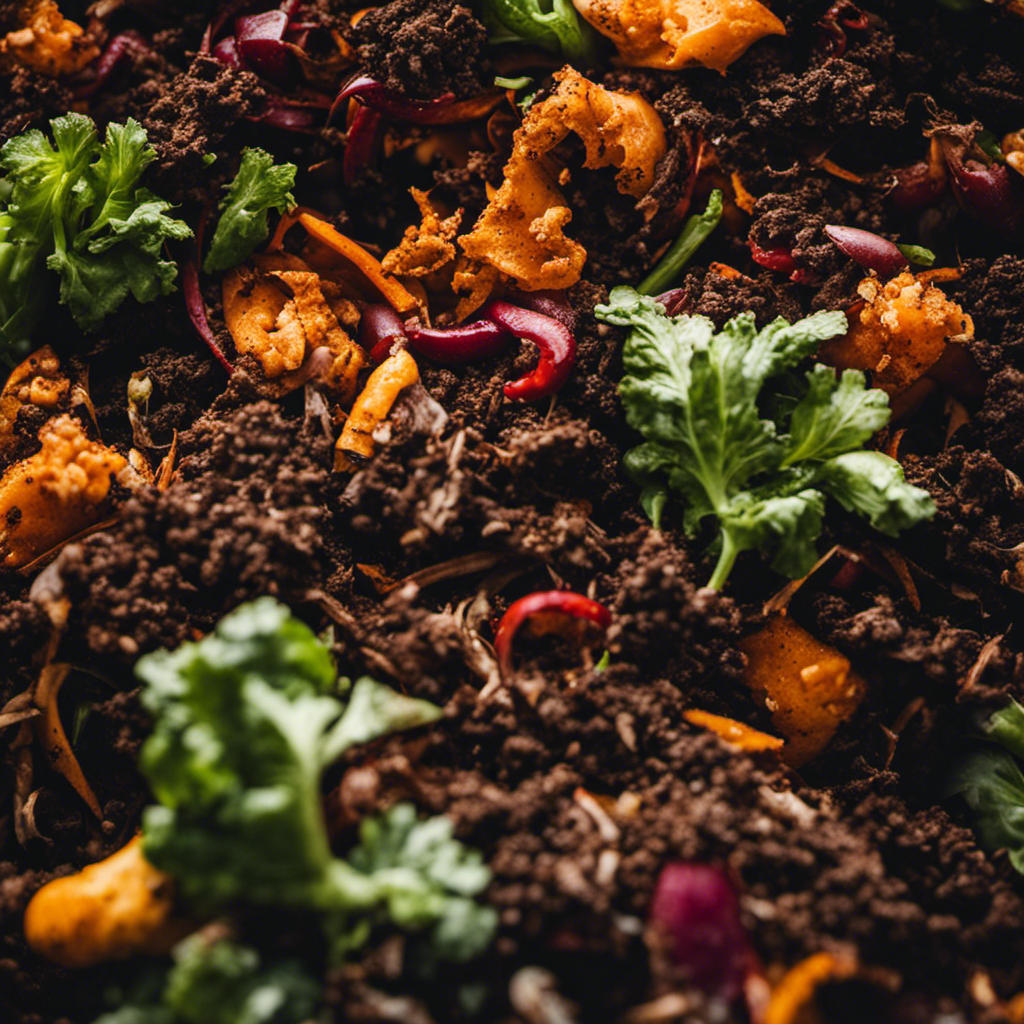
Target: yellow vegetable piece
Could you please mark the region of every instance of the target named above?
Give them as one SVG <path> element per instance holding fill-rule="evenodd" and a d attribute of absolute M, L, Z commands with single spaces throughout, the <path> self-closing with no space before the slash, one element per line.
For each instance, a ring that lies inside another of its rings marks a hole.
<path fill-rule="evenodd" d="M 407 276 L 425 276 L 436 271 L 456 258 L 456 249 L 453 241 L 458 231 L 462 216 L 462 209 L 442 220 L 433 208 L 426 192 L 412 187 L 410 191 L 420 210 L 421 224 L 408 227 L 400 244 L 384 256 L 381 262 L 382 268 L 386 273 Z"/>
<path fill-rule="evenodd" d="M 15 421 L 22 408 L 29 405 L 34 405 L 44 408 L 53 408 L 67 396 L 70 390 L 70 380 L 60 372 L 60 361 L 51 347 L 47 345 L 34 352 L 14 369 L 0 393 L 0 446 L 12 433 Z"/>
<path fill-rule="evenodd" d="M 559 188 L 559 169 L 548 154 L 573 132 L 583 141 L 586 149 L 585 168 L 618 167 L 617 187 L 620 192 L 640 199 L 651 187 L 656 166 L 667 150 L 664 130 L 657 112 L 638 94 L 615 93 L 589 81 L 568 66 L 555 74 L 556 88 L 547 99 L 532 106 L 514 136 L 512 156 L 504 168 L 504 180 L 470 233 L 458 239 L 473 269 L 460 270 L 456 282 L 460 290 L 471 291 L 480 272 L 496 280 L 495 270 L 512 278 L 523 290 L 565 289 L 579 281 L 587 251 L 563 232 L 572 215 Z"/>
<path fill-rule="evenodd" d="M 101 444 L 88 439 L 78 421 L 67 414 L 46 423 L 38 434 L 43 448 L 36 454 L 10 467 L 0 480 L 0 567 L 17 568 L 30 562 L 39 555 L 98 521 L 113 480 L 128 464 L 124 457 Z"/>
<path fill-rule="evenodd" d="M 721 738 L 747 752 L 758 752 L 778 750 L 784 746 L 784 740 L 770 735 L 730 718 L 695 709 L 684 711 L 683 718 L 691 724 L 712 731 Z"/>
<path fill-rule="evenodd" d="M 841 957 L 826 953 L 818 953 L 800 962 L 787 972 L 773 992 L 762 1024 L 825 1024 L 813 1003 L 816 988 L 824 983 L 849 980 L 859 972 L 857 962 L 851 957 Z"/>
<path fill-rule="evenodd" d="M 596 29 L 614 42 L 624 64 L 634 66 L 671 70 L 700 65 L 722 73 L 755 42 L 767 35 L 785 35 L 784 24 L 758 0 L 572 0 L 576 9 Z"/>
<path fill-rule="evenodd" d="M 369 458 L 374 452 L 373 430 L 387 417 L 401 390 L 419 381 L 419 374 L 416 362 L 406 350 L 401 349 L 388 357 L 370 376 L 354 404 L 336 445 L 335 471 L 350 471 L 355 469 L 357 464 Z"/>
<path fill-rule="evenodd" d="M 739 646 L 749 659 L 743 679 L 753 691 L 764 699 L 771 712 L 774 725 L 786 740 L 782 756 L 787 765 L 798 768 L 825 750 L 841 723 L 853 715 L 865 695 L 865 682 L 851 670 L 850 662 L 832 647 L 819 641 L 785 615 L 774 615 L 762 629 L 740 641 Z"/>
<path fill-rule="evenodd" d="M 8 57 L 16 63 L 52 77 L 76 74 L 99 56 L 100 50 L 77 23 L 63 18 L 57 4 L 51 0 L 41 0 L 31 6 L 23 28 L 9 32 L 0 41 L 0 53 Z"/>
<path fill-rule="evenodd" d="M 136 837 L 117 853 L 74 874 L 48 883 L 35 894 L 25 911 L 24 934 L 32 951 L 66 968 L 85 968 L 139 954 L 158 955 L 166 952 L 195 926 L 175 916 L 173 878 L 152 866 L 143 856 L 141 838 Z"/>
<path fill-rule="evenodd" d="M 872 384 L 892 395 L 902 392 L 931 369 L 942 354 L 950 338 L 966 343 L 975 336 L 972 318 L 934 285 L 926 284 L 907 271 L 884 284 L 876 278 L 866 278 L 857 288 L 865 302 L 864 307 L 852 315 L 850 331 L 843 337 L 828 341 L 821 346 L 819 356 L 825 362 L 840 369 L 852 368 L 872 371 Z"/>

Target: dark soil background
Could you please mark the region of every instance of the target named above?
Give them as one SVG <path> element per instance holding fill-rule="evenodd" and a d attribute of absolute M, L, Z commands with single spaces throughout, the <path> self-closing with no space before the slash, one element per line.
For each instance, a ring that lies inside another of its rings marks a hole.
<path fill-rule="evenodd" d="M 127 452 L 133 441 L 124 395 L 130 373 L 146 369 L 154 385 L 147 423 L 157 446 L 179 433 L 180 470 L 171 488 L 124 495 L 115 525 L 64 548 L 51 569 L 72 606 L 60 658 L 76 665 L 63 696 L 83 769 L 103 804 L 102 823 L 37 755 L 33 838 L 18 842 L 9 799 L 19 752 L 6 749 L 0 809 L 0 1019 L 11 1024 L 90 1024 L 123 966 L 71 975 L 32 956 L 21 937 L 21 912 L 39 885 L 123 846 L 148 798 L 134 761 L 148 724 L 137 703 L 131 667 L 139 654 L 198 636 L 244 599 L 274 593 L 319 631 L 331 626 L 339 666 L 445 705 L 444 721 L 426 735 L 383 742 L 332 772 L 326 806 L 341 848 L 359 816 L 403 797 L 453 819 L 458 837 L 483 851 L 495 878 L 486 898 L 501 912 L 500 938 L 481 961 L 428 984 L 399 978 L 389 944 L 326 978 L 326 997 L 337 1021 L 461 1021 L 464 982 L 486 982 L 481 1021 L 512 1021 L 507 980 L 524 964 L 548 969 L 582 1024 L 602 1024 L 674 987 L 672 973 L 650 957 L 641 928 L 659 870 L 668 858 L 723 862 L 739 884 L 744 919 L 763 964 L 778 969 L 816 952 L 852 949 L 884 979 L 833 1002 L 822 1020 L 960 1024 L 1004 1021 L 998 1004 L 1024 989 L 1024 883 L 1004 856 L 980 852 L 963 809 L 942 796 L 952 756 L 1007 693 L 1024 697 L 1020 616 L 1024 599 L 1024 251 L 965 216 L 950 197 L 911 217 L 888 203 L 895 169 L 926 158 L 928 111 L 1002 135 L 1024 127 L 1024 20 L 983 2 L 960 14 L 933 0 L 865 0 L 868 28 L 851 31 L 842 57 L 831 56 L 821 26 L 826 0 L 775 0 L 789 34 L 760 41 L 723 76 L 704 70 L 669 73 L 591 69 L 603 85 L 641 89 L 660 111 L 674 143 L 654 203 L 670 209 L 681 189 L 681 157 L 698 131 L 758 200 L 750 216 L 733 211 L 686 272 L 687 309 L 723 321 L 748 308 L 762 321 L 851 304 L 862 272 L 826 238 L 824 224 L 850 224 L 930 247 L 964 276 L 946 288 L 976 322 L 975 356 L 988 382 L 952 438 L 941 393 L 906 420 L 898 454 L 911 481 L 932 491 L 939 514 L 892 545 L 909 561 L 919 602 L 892 576 L 865 569 L 850 588 L 828 565 L 800 590 L 789 611 L 801 625 L 848 656 L 869 685 L 867 700 L 824 755 L 798 774 L 747 756 L 684 723 L 682 710 L 699 707 L 770 729 L 769 713 L 743 684 L 739 639 L 759 625 L 763 603 L 784 584 L 754 555 L 743 555 L 724 595 L 699 589 L 711 572 L 704 550 L 672 526 L 652 533 L 620 465 L 632 438 L 617 400 L 622 332 L 596 324 L 590 311 L 615 283 L 638 281 L 665 239 L 598 174 L 573 174 L 571 233 L 592 255 L 570 299 L 580 316 L 577 368 L 551 408 L 506 402 L 501 385 L 533 364 L 529 345 L 456 372 L 421 363 L 424 384 L 450 416 L 443 434 L 427 437 L 396 417 L 393 442 L 353 478 L 331 473 L 332 445 L 304 415 L 301 393 L 271 402 L 244 365 L 230 382 L 190 329 L 180 294 L 121 311 L 87 339 L 56 309 L 37 336 L 87 366 L 102 440 Z M 211 4 L 137 2 L 120 4 L 106 19 L 111 32 L 134 27 L 152 42 L 85 105 L 97 120 L 140 118 L 159 154 L 147 181 L 191 223 L 234 172 L 241 147 L 256 144 L 299 165 L 297 200 L 325 211 L 351 236 L 387 249 L 415 219 L 410 184 L 476 217 L 507 155 L 481 146 L 462 167 L 402 147 L 350 187 L 340 185 L 341 126 L 295 135 L 258 123 L 268 92 L 257 78 L 196 54 Z M 309 14 L 345 29 L 366 71 L 412 96 L 472 95 L 492 80 L 501 59 L 473 12 L 448 0 L 394 0 L 349 29 L 350 4 L 317 0 Z M 572 645 L 522 643 L 520 668 L 546 680 L 533 704 L 512 688 L 486 693 L 466 620 L 484 633 L 514 599 L 555 581 L 611 606 L 610 669 L 595 673 Z M 26 575 L 0 574 L 0 701 L 22 691 L 37 675 L 51 627 Z M 72 107 L 74 87 L 22 70 L 0 79 L 0 141 Z M 263 944 L 305 948 L 305 922 L 250 913 L 241 926 Z M 747 234 L 764 247 L 789 247 L 814 283 L 796 284 L 750 261 Z M 879 539 L 834 509 L 823 542 L 865 552 Z M 623 807 L 611 841 L 579 801 L 580 788 Z M 0 468 L 30 450 L 40 423 L 23 420 Z M 383 586 L 462 557 L 418 585 Z M 864 181 L 844 181 L 821 167 L 823 154 Z M 706 269 L 716 259 L 742 271 L 734 280 Z M 0 26 L 14 18 L 18 4 L 0 4 Z M 714 182 L 699 184 L 696 209 Z"/>

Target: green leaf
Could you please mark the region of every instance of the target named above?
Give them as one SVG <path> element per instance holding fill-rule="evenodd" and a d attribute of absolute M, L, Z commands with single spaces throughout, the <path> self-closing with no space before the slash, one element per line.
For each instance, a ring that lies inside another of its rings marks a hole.
<path fill-rule="evenodd" d="M 206 912 L 237 901 L 318 910 L 336 950 L 343 953 L 365 942 L 374 928 L 388 926 L 431 932 L 436 949 L 459 952 L 450 935 L 456 921 L 465 921 L 472 935 L 459 940 L 473 945 L 491 911 L 461 904 L 484 888 L 490 876 L 479 857 L 453 839 L 446 818 L 417 822 L 412 808 L 363 823 L 363 844 L 347 862 L 333 856 L 323 818 L 321 779 L 324 768 L 355 744 L 437 720 L 441 712 L 431 704 L 403 696 L 365 676 L 354 685 L 347 705 L 334 694 L 349 687 L 337 682 L 329 654 L 310 629 L 268 597 L 238 608 L 201 641 L 139 659 L 136 672 L 145 685 L 142 702 L 154 715 L 154 730 L 142 749 L 140 764 L 160 804 L 146 808 L 143 819 L 144 850 L 151 863 L 175 876 L 185 898 Z"/>
<path fill-rule="evenodd" d="M 654 295 L 663 292 L 670 287 L 698 249 L 720 223 L 723 210 L 723 193 L 716 188 L 711 193 L 704 213 L 689 217 L 676 240 L 664 255 L 657 265 L 638 286 L 638 291 L 645 295 Z"/>
<path fill-rule="evenodd" d="M 594 58 L 598 42 L 597 34 L 577 13 L 570 0 L 483 0 L 482 19 L 490 31 L 490 42 L 495 44 L 508 43 L 524 43 L 538 46 L 556 53 L 562 53 L 570 62 L 587 62 Z"/>
<path fill-rule="evenodd" d="M 990 718 L 986 726 L 986 731 L 988 738 L 999 744 L 1015 756 L 1024 758 L 1024 708 L 1015 700 L 1011 698 L 1006 707 L 994 713 Z"/>
<path fill-rule="evenodd" d="M 772 556 L 775 569 L 788 575 L 801 576 L 816 560 L 814 542 L 821 532 L 826 492 L 867 517 L 876 528 L 891 534 L 932 514 L 935 507 L 926 493 L 905 483 L 899 466 L 880 454 L 858 450 L 888 419 L 888 402 L 883 392 L 866 389 L 863 373 L 848 371 L 837 381 L 831 368 L 818 365 L 801 380 L 791 369 L 814 353 L 820 341 L 845 333 L 848 321 L 842 312 L 819 312 L 792 325 L 780 318 L 758 331 L 752 313 L 737 315 L 717 334 L 711 321 L 701 316 L 667 316 L 659 303 L 629 287 L 614 288 L 607 304 L 594 309 L 599 320 L 631 328 L 622 352 L 626 373 L 619 388 L 627 421 L 645 440 L 625 455 L 625 470 L 642 488 L 641 501 L 653 520 L 660 519 L 668 492 L 677 492 L 684 502 L 683 526 L 693 535 L 712 517 L 720 528 L 720 557 L 710 585 L 722 587 L 739 552 L 756 549 Z M 776 401 L 772 380 L 785 381 L 786 401 Z"/>
<path fill-rule="evenodd" d="M 141 126 L 134 120 L 108 126 L 104 142 L 100 145 L 92 120 L 78 113 L 51 120 L 53 144 L 37 129 L 12 138 L 0 151 L 0 165 L 6 173 L 7 206 L 0 209 L 0 351 L 27 347 L 33 328 L 53 286 L 46 269 L 57 274 L 60 298 L 84 330 L 94 329 L 131 294 L 142 303 L 172 292 L 177 267 L 162 252 L 167 242 L 192 237 L 187 225 L 166 215 L 170 205 L 139 186 L 140 175 L 156 156 Z"/>
<path fill-rule="evenodd" d="M 992 748 L 974 752 L 959 766 L 954 775 L 952 790 L 962 795 L 975 814 L 977 827 L 983 844 L 993 850 L 1005 848 L 1014 867 L 1024 873 L 1024 777 L 1017 762 L 1008 751 Z"/>
<path fill-rule="evenodd" d="M 226 270 L 243 262 L 269 235 L 268 216 L 272 208 L 282 214 L 295 207 L 295 200 L 290 190 L 294 187 L 297 166 L 290 163 L 275 166 L 272 155 L 260 149 L 243 150 L 240 168 L 234 180 L 225 187 L 226 193 L 220 205 L 221 215 L 202 269 L 209 273 Z"/>
<path fill-rule="evenodd" d="M 897 248 L 910 263 L 927 267 L 933 266 L 936 259 L 936 254 L 931 250 L 922 246 L 907 244 L 897 244 Z"/>
<path fill-rule="evenodd" d="M 935 512 L 934 502 L 929 493 L 906 482 L 900 464 L 879 451 L 855 451 L 832 458 L 822 468 L 820 485 L 846 509 L 865 515 L 875 529 L 891 537 L 923 520 L 930 518 Z"/>

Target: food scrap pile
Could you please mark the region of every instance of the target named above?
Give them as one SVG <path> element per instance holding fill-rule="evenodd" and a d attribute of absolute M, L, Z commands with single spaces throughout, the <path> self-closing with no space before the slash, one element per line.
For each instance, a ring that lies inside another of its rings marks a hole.
<path fill-rule="evenodd" d="M 0 1020 L 24 1024 L 1024 1024 L 1024 365 L 1024 7 L 1016 0 L 398 0 L 220 0 L 11 0 L 0 16 Z"/>

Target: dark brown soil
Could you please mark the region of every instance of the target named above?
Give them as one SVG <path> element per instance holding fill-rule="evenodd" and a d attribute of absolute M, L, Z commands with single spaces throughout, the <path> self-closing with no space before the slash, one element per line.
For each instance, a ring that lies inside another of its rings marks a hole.
<path fill-rule="evenodd" d="M 855 951 L 874 980 L 820 991 L 821 1021 L 905 1024 L 997 1024 L 1001 1002 L 1024 990 L 1024 883 L 1004 854 L 981 851 L 964 808 L 944 795 L 949 763 L 1008 694 L 1024 699 L 1024 646 L 1016 624 L 1024 610 L 1024 267 L 1022 244 L 978 225 L 948 194 L 924 210 L 901 214 L 890 201 L 894 170 L 926 158 L 929 118 L 980 123 L 998 139 L 1024 126 L 1024 21 L 985 3 L 962 15 L 933 0 L 866 0 L 866 25 L 849 31 L 842 56 L 829 55 L 825 0 L 778 0 L 788 35 L 761 40 L 723 76 L 707 71 L 647 72 L 604 65 L 595 80 L 644 93 L 662 116 L 671 144 L 645 206 L 617 193 L 610 172 L 589 172 L 568 144 L 570 232 L 590 253 L 583 279 L 566 296 L 578 319 L 576 368 L 554 403 L 510 404 L 501 388 L 537 362 L 531 342 L 456 370 L 422 363 L 422 383 L 449 418 L 433 435 L 400 407 L 387 445 L 353 477 L 331 473 L 332 446 L 297 392 L 272 402 L 253 362 L 228 379 L 190 329 L 180 296 L 124 308 L 88 339 L 57 309 L 38 332 L 71 365 L 87 369 L 99 437 L 125 452 L 134 444 L 125 396 L 130 374 L 145 369 L 154 387 L 147 416 L 154 465 L 177 435 L 179 466 L 172 485 L 116 495 L 113 524 L 62 548 L 46 578 L 71 604 L 59 656 L 75 665 L 61 708 L 81 720 L 74 747 L 103 807 L 99 823 L 41 756 L 34 757 L 34 836 L 19 842 L 12 811 L 17 727 L 5 730 L 0 823 L 0 1020 L 14 1024 L 90 1024 L 137 964 L 70 974 L 27 951 L 20 915 L 39 886 L 112 852 L 129 839 L 149 798 L 135 761 L 150 724 L 140 707 L 131 668 L 140 654 L 202 635 L 239 602 L 273 593 L 320 632 L 330 626 L 339 666 L 444 705 L 444 719 L 427 733 L 357 751 L 329 773 L 324 799 L 340 851 L 358 819 L 402 797 L 453 820 L 458 837 L 482 851 L 494 875 L 486 898 L 500 913 L 499 938 L 482 960 L 429 982 L 402 975 L 397 938 L 323 975 L 330 1020 L 553 1024 L 509 1005 L 509 980 L 526 965 L 549 971 L 576 1024 L 605 1024 L 681 985 L 644 925 L 657 877 L 667 860 L 704 860 L 728 867 L 757 956 L 772 978 L 813 953 Z M 948 438 L 946 394 L 936 393 L 900 425 L 897 451 L 909 479 L 934 495 L 936 518 L 883 545 L 862 523 L 831 509 L 821 551 L 837 543 L 870 557 L 858 575 L 828 562 L 789 605 L 794 620 L 848 657 L 868 684 L 868 697 L 823 755 L 796 774 L 768 755 L 746 756 L 682 719 L 694 706 L 772 731 L 770 712 L 744 684 L 740 640 L 762 622 L 764 603 L 785 583 L 754 554 L 741 557 L 725 595 L 706 590 L 709 556 L 672 521 L 652 532 L 620 463 L 634 440 L 618 401 L 623 331 L 596 324 L 591 311 L 614 284 L 638 281 L 676 230 L 685 177 L 701 139 L 715 148 L 690 209 L 735 174 L 756 201 L 749 216 L 733 206 L 684 274 L 685 309 L 722 323 L 749 309 L 759 322 L 850 306 L 864 272 L 832 244 L 823 228 L 839 222 L 931 248 L 963 276 L 944 286 L 973 318 L 984 391 L 966 400 L 967 422 Z M 450 131 L 470 156 L 418 155 L 432 129 L 393 124 L 381 159 L 342 185 L 345 120 L 296 134 L 255 121 L 282 90 L 198 53 L 210 4 L 120 4 L 103 31 L 137 30 L 149 41 L 88 101 L 73 86 L 23 69 L 0 77 L 0 142 L 74 106 L 105 120 L 139 117 L 158 155 L 145 181 L 194 226 L 233 174 L 241 147 L 255 144 L 299 166 L 296 194 L 377 252 L 391 247 L 415 216 L 408 186 L 429 187 L 470 225 L 500 178 L 516 116 Z M 474 96 L 508 70 L 473 8 L 442 0 L 392 0 L 349 25 L 361 3 L 319 0 L 302 9 L 355 46 L 359 71 L 414 99 Z M 490 641 L 497 618 L 520 595 L 561 585 L 606 603 L 614 617 L 606 638 L 522 639 L 514 686 L 488 687 L 490 661 L 468 629 Z M 0 697 L 22 693 L 38 675 L 52 626 L 32 573 L 0 573 Z M 324 970 L 308 920 L 252 909 L 238 926 L 256 944 L 297 951 Z M 0 471 L 34 451 L 42 414 L 27 411 L 0 456 Z M 756 264 L 746 240 L 792 252 L 802 284 Z M 203 282 L 215 332 L 226 342 L 216 280 Z M 532 54 L 534 86 L 548 87 L 554 59 Z M 726 1022 L 722 1006 L 695 1007 L 686 1022 Z M 482 983 L 481 1010 L 466 1011 L 464 983 Z"/>

